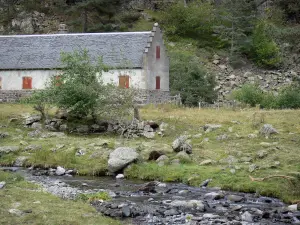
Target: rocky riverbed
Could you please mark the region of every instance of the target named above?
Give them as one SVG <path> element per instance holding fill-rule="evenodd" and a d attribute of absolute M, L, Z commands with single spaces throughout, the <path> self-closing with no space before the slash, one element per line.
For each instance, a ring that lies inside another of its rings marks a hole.
<path fill-rule="evenodd" d="M 47 172 L 42 170 L 27 170 L 16 168 L 5 168 L 5 170 L 16 171 L 24 176 L 27 180 L 41 185 L 47 191 L 62 198 L 75 199 L 78 194 L 83 193 L 93 193 L 105 191 L 113 198 L 109 201 L 94 201 L 90 203 L 100 212 L 107 216 L 117 218 L 131 224 L 158 224 L 187 224 L 191 225 L 204 224 L 300 224 L 300 212 L 295 207 L 286 205 L 277 199 L 250 194 L 223 191 L 218 188 L 200 188 L 188 186 L 180 183 L 169 183 L 151 182 L 147 183 L 137 180 L 115 179 L 111 177 L 80 177 L 68 175 L 62 176 L 46 176 Z"/>

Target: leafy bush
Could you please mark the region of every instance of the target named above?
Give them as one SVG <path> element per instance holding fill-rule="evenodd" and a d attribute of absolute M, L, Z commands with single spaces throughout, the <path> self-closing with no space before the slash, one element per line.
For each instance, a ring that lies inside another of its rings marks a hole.
<path fill-rule="evenodd" d="M 293 109 L 300 108 L 300 87 L 298 86 L 289 86 L 281 91 L 278 97 L 278 104 L 280 107 L 281 108 L 289 108 Z"/>
<path fill-rule="evenodd" d="M 176 94 L 180 93 L 182 98 L 183 104 L 191 106 L 194 105 L 198 105 L 199 100 L 211 103 L 215 100 L 217 96 L 214 88 L 216 83 L 214 75 L 210 74 L 203 69 L 199 64 L 199 60 L 193 56 L 184 53 L 175 52 L 171 53 L 170 76 L 170 88 L 172 93 Z"/>
<path fill-rule="evenodd" d="M 261 103 L 263 99 L 263 94 L 262 90 L 257 86 L 259 85 L 251 84 L 246 84 L 242 86 L 241 89 L 237 90 L 236 89 L 233 93 L 234 100 L 235 99 L 241 102 L 248 104 L 253 107 Z"/>
<path fill-rule="evenodd" d="M 268 30 L 268 25 L 265 21 L 260 21 L 256 26 L 253 33 L 252 50 L 252 52 L 254 59 L 259 66 L 263 66 L 272 68 L 277 67 L 280 65 L 281 61 L 280 53 L 280 49 L 273 39 L 272 39 L 268 33 L 267 28 Z"/>
<path fill-rule="evenodd" d="M 272 109 L 278 109 L 278 108 L 282 109 L 286 108 L 293 109 L 300 108 L 300 87 L 297 85 L 292 85 L 287 87 L 283 89 L 276 95 L 271 92 L 263 92 L 257 85 L 249 84 L 244 84 L 240 89 L 233 92 L 233 98 L 241 102 L 248 104 L 253 107 L 259 104 L 261 108 Z"/>

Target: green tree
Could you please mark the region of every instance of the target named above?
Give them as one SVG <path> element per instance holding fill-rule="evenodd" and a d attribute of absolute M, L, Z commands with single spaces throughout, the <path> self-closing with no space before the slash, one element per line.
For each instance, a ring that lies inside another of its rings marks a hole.
<path fill-rule="evenodd" d="M 102 81 L 102 72 L 108 69 L 102 62 L 100 57 L 96 64 L 92 62 L 86 50 L 76 51 L 72 53 L 62 53 L 61 57 L 62 65 L 62 70 L 59 76 L 52 77 L 52 78 L 45 89 L 35 92 L 29 100 L 37 105 L 34 108 L 41 112 L 49 104 L 68 111 L 70 115 L 77 118 L 81 118 L 91 116 L 96 119 L 100 116 L 108 118 L 119 117 L 125 118 L 125 115 L 133 114 L 133 93 L 119 88 L 112 85 L 104 85 Z M 42 114 L 46 114 L 44 111 Z"/>
<path fill-rule="evenodd" d="M 75 24 L 81 23 L 82 32 L 86 32 L 106 30 L 110 30 L 111 28 L 110 24 L 112 17 L 117 13 L 118 4 L 120 4 L 120 0 L 75 0 L 73 4 L 70 2 L 71 7 L 68 11 L 75 19 L 77 15 L 77 19 L 73 20 L 72 23 Z"/>
<path fill-rule="evenodd" d="M 191 55 L 187 55 L 183 53 L 174 52 L 171 54 L 170 75 L 170 87 L 172 94 L 181 94 L 183 104 L 191 106 L 199 105 L 198 104 L 199 101 L 203 101 L 211 103 L 216 99 L 217 95 L 214 89 L 216 84 L 215 77 L 207 72 L 199 65 L 199 61 L 195 57 Z"/>

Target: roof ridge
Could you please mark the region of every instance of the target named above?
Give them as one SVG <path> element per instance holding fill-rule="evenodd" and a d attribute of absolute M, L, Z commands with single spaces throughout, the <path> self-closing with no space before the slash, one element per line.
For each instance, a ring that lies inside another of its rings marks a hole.
<path fill-rule="evenodd" d="M 55 36 L 81 36 L 104 35 L 118 35 L 123 34 L 121 35 L 132 34 L 151 34 L 151 31 L 144 31 L 140 32 L 115 32 L 91 33 L 75 33 L 57 34 L 33 34 L 25 35 L 27 34 L 15 35 L 0 35 L 0 38 L 15 37 L 38 37 Z"/>

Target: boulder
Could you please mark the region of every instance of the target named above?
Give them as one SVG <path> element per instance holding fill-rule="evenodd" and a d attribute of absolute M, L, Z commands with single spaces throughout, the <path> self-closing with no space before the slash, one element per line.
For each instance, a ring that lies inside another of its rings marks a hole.
<path fill-rule="evenodd" d="M 42 128 L 42 124 L 39 122 L 34 122 L 31 126 L 31 128 L 41 130 Z"/>
<path fill-rule="evenodd" d="M 172 146 L 173 150 L 176 152 L 184 151 L 188 154 L 191 154 L 192 152 L 192 146 L 188 143 L 186 142 L 187 138 L 186 136 L 181 136 L 179 137 L 173 141 Z"/>
<path fill-rule="evenodd" d="M 123 169 L 128 165 L 133 162 L 137 160 L 139 156 L 137 152 L 133 149 L 128 147 L 119 147 L 109 154 L 108 167 L 109 172 L 114 173 Z"/>
<path fill-rule="evenodd" d="M 125 176 L 122 174 L 118 174 L 116 177 L 116 179 L 124 179 Z"/>
<path fill-rule="evenodd" d="M 237 195 L 228 195 L 227 198 L 227 200 L 234 202 L 240 202 L 244 200 L 244 197 Z"/>
<path fill-rule="evenodd" d="M 169 157 L 165 155 L 161 155 L 156 161 L 157 162 L 161 162 L 170 160 L 169 159 Z"/>
<path fill-rule="evenodd" d="M 216 124 L 206 124 L 203 128 L 206 133 L 207 133 L 214 130 L 218 129 L 222 127 L 222 125 Z"/>
<path fill-rule="evenodd" d="M 31 125 L 35 122 L 39 122 L 41 120 L 41 116 L 39 115 L 33 115 L 31 116 L 27 118 L 26 117 L 25 124 L 26 126 Z"/>
<path fill-rule="evenodd" d="M 62 167 L 58 166 L 55 172 L 56 175 L 61 176 L 65 174 L 66 170 Z"/>
<path fill-rule="evenodd" d="M 56 118 L 66 120 L 68 118 L 68 114 L 67 110 L 63 109 L 58 109 L 55 115 Z"/>
<path fill-rule="evenodd" d="M 174 207 L 190 208 L 190 209 L 194 208 L 198 209 L 200 211 L 204 211 L 205 209 L 205 207 L 202 201 L 198 200 L 187 200 L 189 201 L 181 200 L 175 200 L 171 202 L 167 205 L 169 205 L 173 207 Z"/>
<path fill-rule="evenodd" d="M 191 161 L 191 159 L 188 154 L 184 151 L 180 151 L 182 152 L 177 153 L 175 157 L 179 159 L 181 161 L 188 162 L 186 161 Z"/>
<path fill-rule="evenodd" d="M 260 158 L 263 158 L 267 156 L 268 154 L 269 153 L 265 150 L 261 150 L 257 152 L 257 156 Z"/>
<path fill-rule="evenodd" d="M 207 160 L 202 161 L 199 165 L 204 166 L 206 165 L 210 165 L 214 163 L 212 160 L 209 159 Z"/>
<path fill-rule="evenodd" d="M 273 127 L 271 124 L 264 124 L 262 128 L 260 130 L 260 134 L 265 136 L 269 136 L 273 134 L 278 134 L 278 131 L 274 128 Z"/>
<path fill-rule="evenodd" d="M 155 132 L 148 132 L 144 131 L 142 135 L 148 139 L 153 139 L 155 136 Z"/>
<path fill-rule="evenodd" d="M 88 125 L 78 125 L 80 126 L 76 127 L 76 132 L 81 133 L 88 133 L 90 129 L 89 129 Z"/>
<path fill-rule="evenodd" d="M 241 215 L 242 222 L 243 221 L 245 221 L 250 223 L 253 222 L 253 218 L 252 214 L 251 214 L 247 211 L 245 212 Z"/>

